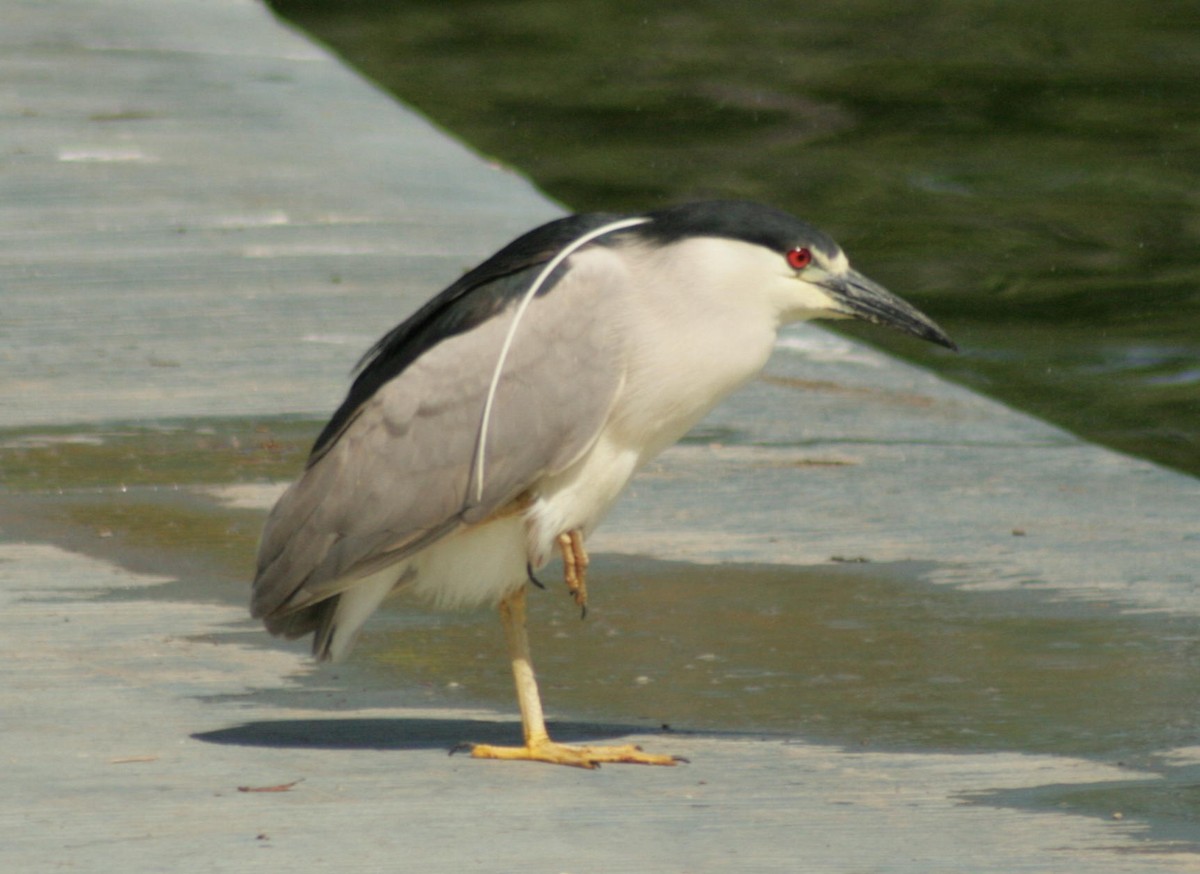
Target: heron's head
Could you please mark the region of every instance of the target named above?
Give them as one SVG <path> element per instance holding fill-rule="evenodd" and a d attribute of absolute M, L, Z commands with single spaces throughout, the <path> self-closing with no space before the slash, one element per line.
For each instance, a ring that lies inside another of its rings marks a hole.
<path fill-rule="evenodd" d="M 637 227 L 634 233 L 653 244 L 666 247 L 678 247 L 679 257 L 705 261 L 705 282 L 728 286 L 733 294 L 754 296 L 751 302 L 762 305 L 780 324 L 819 318 L 855 318 L 890 327 L 955 350 L 957 346 L 931 318 L 853 268 L 838 244 L 822 231 L 782 211 L 755 203 L 736 201 L 713 201 L 687 204 L 649 214 L 649 221 Z"/>

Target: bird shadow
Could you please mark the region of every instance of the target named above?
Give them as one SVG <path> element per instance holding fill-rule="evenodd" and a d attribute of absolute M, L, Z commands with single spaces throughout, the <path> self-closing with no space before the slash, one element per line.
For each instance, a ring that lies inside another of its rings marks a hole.
<path fill-rule="evenodd" d="M 521 723 L 462 719 L 402 718 L 332 718 L 315 719 L 260 720 L 191 735 L 194 739 L 210 743 L 256 747 L 287 748 L 388 750 L 453 749 L 465 743 L 510 744 L 521 743 Z M 647 733 L 646 727 L 575 722 L 553 722 L 548 724 L 549 731 L 556 740 L 573 743 Z"/>

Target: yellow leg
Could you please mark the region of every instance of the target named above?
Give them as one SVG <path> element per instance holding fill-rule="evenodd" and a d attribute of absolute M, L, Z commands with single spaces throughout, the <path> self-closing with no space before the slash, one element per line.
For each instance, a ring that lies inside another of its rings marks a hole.
<path fill-rule="evenodd" d="M 500 603 L 500 612 L 508 644 L 521 714 L 525 744 L 521 747 L 507 747 L 478 744 L 471 747 L 471 756 L 479 758 L 536 761 L 593 769 L 602 763 L 629 763 L 663 765 L 673 765 L 682 760 L 668 755 L 646 754 L 636 745 L 572 747 L 551 741 L 546 729 L 539 693 L 532 667 L 525 618 L 525 591 L 524 586 Z"/>
<path fill-rule="evenodd" d="M 563 560 L 564 579 L 570 593 L 581 610 L 582 617 L 587 615 L 587 597 L 586 574 L 589 563 L 589 558 L 583 544 L 582 533 L 578 529 L 559 534 L 558 541 Z"/>

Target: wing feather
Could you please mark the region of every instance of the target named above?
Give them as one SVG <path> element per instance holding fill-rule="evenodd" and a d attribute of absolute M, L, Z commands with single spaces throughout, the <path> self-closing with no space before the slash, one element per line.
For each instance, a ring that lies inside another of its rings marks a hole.
<path fill-rule="evenodd" d="M 356 367 L 358 374 L 345 400 L 316 440 L 310 463 L 315 462 L 338 437 L 366 400 L 385 383 L 395 377 L 432 346 L 453 335 L 469 331 L 503 311 L 522 295 L 542 267 L 574 240 L 612 221 L 614 216 L 602 212 L 568 216 L 542 225 L 517 238 L 478 266 L 469 271 L 425 304 L 410 317 L 385 335 L 365 354 Z M 548 291 L 554 283 L 550 282 L 545 287 Z"/>
<path fill-rule="evenodd" d="M 625 278 L 616 259 L 601 246 L 574 256 L 559 272 L 551 290 L 534 299 L 521 321 L 498 384 L 487 436 L 483 491 L 477 493 L 472 482 L 481 418 L 496 362 L 518 298 L 514 287 L 532 281 L 528 270 L 499 277 L 472 292 L 509 301 L 509 306 L 469 328 L 428 344 L 404 368 L 379 385 L 344 418 L 335 436 L 318 443 L 309 467 L 278 501 L 263 530 L 251 612 L 293 630 L 282 618 L 338 594 L 359 578 L 407 557 L 458 528 L 482 521 L 536 486 L 541 477 L 562 470 L 588 450 L 603 425 L 622 382 L 625 358 L 622 333 L 608 309 Z"/>

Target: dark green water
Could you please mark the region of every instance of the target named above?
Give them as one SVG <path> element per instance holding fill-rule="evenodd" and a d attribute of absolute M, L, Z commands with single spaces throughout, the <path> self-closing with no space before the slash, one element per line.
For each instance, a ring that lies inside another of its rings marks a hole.
<path fill-rule="evenodd" d="M 1196 474 L 1200 466 L 1200 4 L 1157 0 L 886 2 L 577 2 L 573 0 L 390 3 L 383 0 L 272 0 L 276 10 L 327 43 L 359 69 L 483 152 L 530 175 L 544 190 L 573 209 L 643 210 L 666 202 L 702 197 L 744 197 L 781 205 L 834 233 L 860 269 L 932 313 L 964 347 L 961 356 L 943 356 L 903 339 L 871 330 L 869 340 L 1085 437 Z"/>

